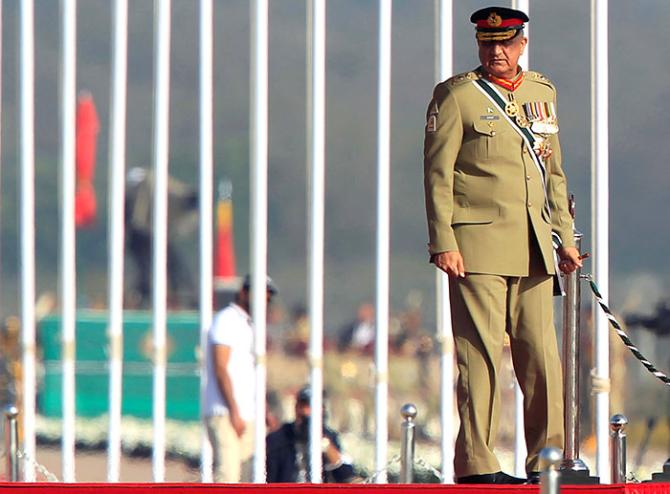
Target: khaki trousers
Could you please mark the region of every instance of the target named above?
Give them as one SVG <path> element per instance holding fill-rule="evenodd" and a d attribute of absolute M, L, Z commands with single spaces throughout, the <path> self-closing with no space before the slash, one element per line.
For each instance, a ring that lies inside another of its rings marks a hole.
<path fill-rule="evenodd" d="M 214 481 L 218 483 L 225 483 L 252 482 L 254 440 L 254 422 L 247 422 L 245 431 L 240 438 L 233 428 L 228 415 L 206 417 L 206 425 L 213 452 L 214 474 Z"/>
<path fill-rule="evenodd" d="M 563 448 L 563 410 L 562 375 L 553 320 L 552 292 L 553 280 L 547 274 L 527 277 L 513 277 L 479 274 L 467 274 L 465 278 L 449 280 L 453 328 L 459 374 L 457 385 L 458 409 L 461 423 L 456 442 L 454 466 L 456 477 L 497 472 L 501 470 L 494 449 L 500 414 L 500 385 L 498 376 L 505 332 L 509 333 L 514 369 L 524 396 L 524 414 L 527 449 L 526 472 L 539 471 L 538 456 L 541 449 L 547 446 Z"/>

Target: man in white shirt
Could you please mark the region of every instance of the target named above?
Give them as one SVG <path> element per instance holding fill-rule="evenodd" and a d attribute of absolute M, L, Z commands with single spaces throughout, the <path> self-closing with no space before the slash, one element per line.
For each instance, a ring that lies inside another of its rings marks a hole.
<path fill-rule="evenodd" d="M 208 332 L 207 345 L 207 375 L 204 410 L 205 421 L 214 456 L 214 481 L 226 483 L 247 482 L 252 481 L 252 462 L 254 442 L 255 391 L 254 332 L 250 314 L 250 296 L 251 280 L 247 275 L 234 301 L 216 315 Z M 269 277 L 267 287 L 267 298 L 268 304 L 277 290 Z"/>

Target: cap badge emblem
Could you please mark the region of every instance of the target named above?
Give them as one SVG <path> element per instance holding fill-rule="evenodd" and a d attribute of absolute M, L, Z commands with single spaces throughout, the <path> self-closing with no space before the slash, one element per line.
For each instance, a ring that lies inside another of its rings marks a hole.
<path fill-rule="evenodd" d="M 502 18 L 495 12 L 491 12 L 487 18 L 487 22 L 490 27 L 499 27 L 502 23 Z"/>

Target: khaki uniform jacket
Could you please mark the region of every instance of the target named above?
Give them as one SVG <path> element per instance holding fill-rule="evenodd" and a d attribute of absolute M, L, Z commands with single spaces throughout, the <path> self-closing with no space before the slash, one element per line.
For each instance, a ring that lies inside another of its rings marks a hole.
<path fill-rule="evenodd" d="M 561 152 L 557 133 L 547 136 L 553 155 L 545 161 L 546 175 L 546 192 L 551 214 L 546 213 L 542 174 L 530 156 L 532 152 L 499 108 L 474 85 L 474 80 L 483 77 L 481 69 L 452 77 L 436 86 L 428 111 L 424 145 L 424 186 L 429 235 L 429 253 L 434 254 L 447 251 L 461 251 L 466 272 L 514 276 L 528 276 L 530 256 L 530 241 L 535 236 L 548 274 L 555 274 L 552 239 L 552 229 L 564 247 L 574 246 L 573 221 L 568 210 L 566 178 L 561 167 Z M 556 94 L 554 86 L 547 78 L 536 72 L 525 72 L 523 81 L 513 94 L 520 107 L 527 102 L 555 102 Z M 499 86 L 495 86 L 507 101 L 509 91 Z"/>

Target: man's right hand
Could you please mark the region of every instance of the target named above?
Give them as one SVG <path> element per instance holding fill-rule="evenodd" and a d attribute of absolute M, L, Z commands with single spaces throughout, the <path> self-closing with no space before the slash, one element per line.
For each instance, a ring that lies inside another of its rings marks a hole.
<path fill-rule="evenodd" d="M 238 413 L 231 413 L 230 418 L 232 426 L 239 438 L 242 436 L 246 428 L 246 424 L 245 422 Z"/>
<path fill-rule="evenodd" d="M 455 277 L 465 277 L 465 271 L 463 258 L 459 251 L 447 251 L 433 255 L 433 263 L 440 269 L 445 272 L 450 276 Z"/>

